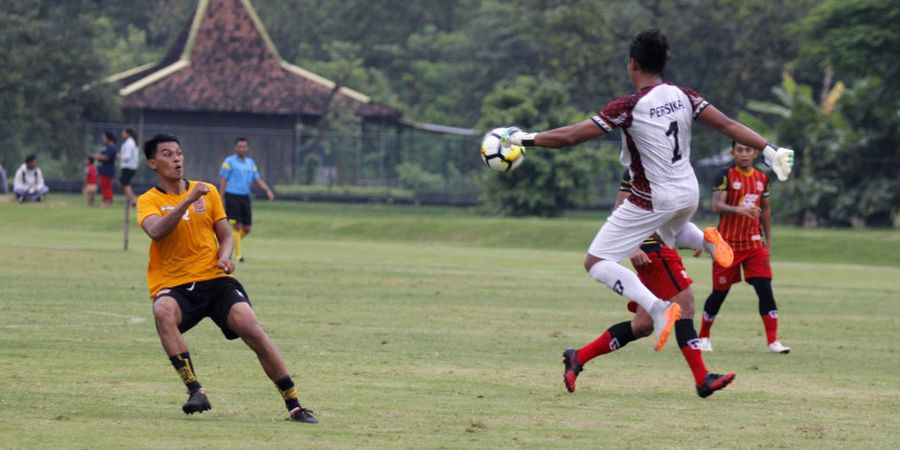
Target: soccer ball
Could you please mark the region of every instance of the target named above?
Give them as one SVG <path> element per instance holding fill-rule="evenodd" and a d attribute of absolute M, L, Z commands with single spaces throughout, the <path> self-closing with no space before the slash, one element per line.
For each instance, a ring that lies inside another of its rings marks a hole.
<path fill-rule="evenodd" d="M 483 139 L 480 151 L 482 159 L 491 169 L 502 172 L 508 172 L 513 170 L 520 166 L 524 160 L 525 150 L 524 146 L 511 145 L 505 148 L 501 144 L 501 134 L 507 129 L 503 128 L 496 128 L 487 133 Z"/>

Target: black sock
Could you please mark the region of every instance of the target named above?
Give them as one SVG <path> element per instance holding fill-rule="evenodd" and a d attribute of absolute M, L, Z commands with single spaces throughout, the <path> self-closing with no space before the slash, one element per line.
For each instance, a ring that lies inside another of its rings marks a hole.
<path fill-rule="evenodd" d="M 729 291 L 730 290 L 713 290 L 707 299 L 704 306 L 704 313 L 711 321 L 717 315 Z"/>
<path fill-rule="evenodd" d="M 186 386 L 189 393 L 196 391 L 202 388 L 195 374 L 189 352 L 185 352 L 170 357 L 170 361 Z"/>
<path fill-rule="evenodd" d="M 679 347 L 682 348 L 692 344 L 691 340 L 697 340 L 697 333 L 692 319 L 680 319 L 675 322 L 674 328 L 675 328 L 676 339 Z"/>
<path fill-rule="evenodd" d="M 751 278 L 747 280 L 754 288 L 757 294 L 759 300 L 758 304 L 758 308 L 760 316 L 767 315 L 771 312 L 769 311 L 777 310 L 776 304 L 771 286 L 771 280 L 766 278 Z"/>
<path fill-rule="evenodd" d="M 622 322 L 609 327 L 608 330 L 612 339 L 618 342 L 618 348 L 621 348 L 625 346 L 636 339 L 633 332 L 630 320 L 625 322 Z"/>
<path fill-rule="evenodd" d="M 289 374 L 286 376 L 274 382 L 275 383 L 285 402 L 287 408 L 289 412 L 300 406 L 296 388 Z"/>

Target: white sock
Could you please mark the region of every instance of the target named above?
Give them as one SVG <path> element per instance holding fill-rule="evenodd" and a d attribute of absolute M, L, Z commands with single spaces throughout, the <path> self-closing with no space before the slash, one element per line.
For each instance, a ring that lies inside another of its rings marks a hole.
<path fill-rule="evenodd" d="M 618 263 L 606 260 L 601 260 L 591 267 L 589 273 L 594 279 L 610 288 L 618 294 L 634 301 L 647 311 L 657 311 L 654 306 L 665 308 L 663 302 L 658 298 L 642 284 L 637 275 Z"/>
<path fill-rule="evenodd" d="M 707 252 L 711 252 L 705 244 L 704 232 L 692 222 L 688 222 L 681 228 L 676 236 L 676 245 L 680 248 L 688 248 L 696 250 L 706 250 Z"/>

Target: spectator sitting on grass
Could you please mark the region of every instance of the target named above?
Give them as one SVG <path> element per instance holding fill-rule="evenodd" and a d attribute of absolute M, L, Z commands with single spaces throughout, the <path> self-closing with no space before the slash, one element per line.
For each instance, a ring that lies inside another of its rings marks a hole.
<path fill-rule="evenodd" d="M 41 170 L 37 164 L 37 157 L 33 154 L 26 156 L 25 162 L 16 172 L 14 179 L 14 191 L 20 203 L 27 201 L 41 201 L 49 191 L 48 187 L 44 183 L 44 179 Z"/>

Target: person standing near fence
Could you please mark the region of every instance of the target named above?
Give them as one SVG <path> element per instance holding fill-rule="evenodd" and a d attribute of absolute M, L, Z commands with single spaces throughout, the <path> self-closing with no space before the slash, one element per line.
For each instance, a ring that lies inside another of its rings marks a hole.
<path fill-rule="evenodd" d="M 120 150 L 119 156 L 121 168 L 121 174 L 119 180 L 127 199 L 128 205 L 135 206 L 136 202 L 136 198 L 131 185 L 131 181 L 135 174 L 138 167 L 139 159 L 139 155 L 138 148 L 135 142 L 136 136 L 134 130 L 130 128 L 125 128 L 121 134 L 123 141 Z"/>
<path fill-rule="evenodd" d="M 111 207 L 113 202 L 112 180 L 115 174 L 115 163 L 117 151 L 115 144 L 116 140 L 114 134 L 109 131 L 105 131 L 102 136 L 102 140 L 104 148 L 101 152 L 93 155 L 94 159 L 101 162 L 98 168 L 98 173 L 100 181 L 100 188 L 103 201 L 102 206 L 105 208 Z"/>
<path fill-rule="evenodd" d="M 234 246 L 233 255 L 234 259 L 240 262 L 244 261 L 241 250 L 241 239 L 250 233 L 252 222 L 251 199 L 251 187 L 255 183 L 266 191 L 269 200 L 273 201 L 275 197 L 273 192 L 265 182 L 261 179 L 255 162 L 248 155 L 250 149 L 248 139 L 244 137 L 238 137 L 235 141 L 234 146 L 235 154 L 227 157 L 222 164 L 219 175 L 220 177 L 219 190 L 222 194 L 227 217 L 233 228 Z"/>

